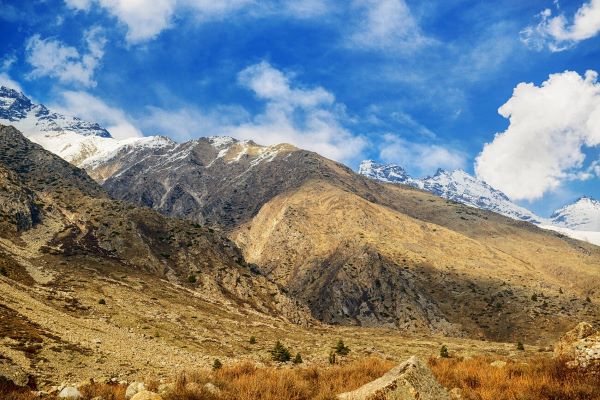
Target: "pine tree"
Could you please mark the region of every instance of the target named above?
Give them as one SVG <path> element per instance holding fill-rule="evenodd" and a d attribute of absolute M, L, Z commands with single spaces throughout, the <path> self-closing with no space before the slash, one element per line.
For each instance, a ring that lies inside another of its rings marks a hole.
<path fill-rule="evenodd" d="M 291 360 L 291 354 L 289 350 L 279 341 L 277 341 L 274 347 L 270 352 L 271 356 L 274 361 L 281 362 L 287 362 Z"/>
<path fill-rule="evenodd" d="M 303 363 L 303 361 L 300 353 L 297 353 L 294 359 L 293 360 L 293 364 L 299 364 Z"/>
<path fill-rule="evenodd" d="M 338 354 L 344 356 L 349 354 L 350 350 L 350 348 L 346 346 L 345 345 L 343 341 L 343 340 L 340 339 L 334 349 L 336 354 Z"/>

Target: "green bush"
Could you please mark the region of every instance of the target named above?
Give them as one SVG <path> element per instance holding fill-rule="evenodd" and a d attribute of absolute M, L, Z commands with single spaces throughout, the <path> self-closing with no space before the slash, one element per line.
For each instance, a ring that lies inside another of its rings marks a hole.
<path fill-rule="evenodd" d="M 350 348 L 346 346 L 345 345 L 343 341 L 343 340 L 340 339 L 336 345 L 334 349 L 336 354 L 344 356 L 348 355 L 350 351 Z"/>
<path fill-rule="evenodd" d="M 525 350 L 524 345 L 521 341 L 518 341 L 517 344 L 517 350 L 523 351 Z"/>
<path fill-rule="evenodd" d="M 223 365 L 221 361 L 219 359 L 215 359 L 212 366 L 213 370 L 217 370 L 221 369 Z"/>
<path fill-rule="evenodd" d="M 195 275 L 192 275 L 188 276 L 188 282 L 192 284 L 196 283 L 197 281 L 197 279 Z"/>
<path fill-rule="evenodd" d="M 98 301 L 98 304 L 103 305 L 107 304 L 106 303 L 106 300 L 102 298 Z"/>
<path fill-rule="evenodd" d="M 449 354 L 448 349 L 446 345 L 442 345 L 441 349 L 440 350 L 440 357 L 444 358 L 448 358 L 450 357 Z"/>
<path fill-rule="evenodd" d="M 0 275 L 5 276 L 9 275 L 8 274 L 6 268 L 2 266 L 1 268 L 0 266 Z"/>
<path fill-rule="evenodd" d="M 282 362 L 287 362 L 291 360 L 291 354 L 289 350 L 279 341 L 277 341 L 273 349 L 269 351 L 273 360 L 273 361 Z"/>
<path fill-rule="evenodd" d="M 303 361 L 300 353 L 297 353 L 293 360 L 293 364 L 299 364 L 303 363 Z"/>
<path fill-rule="evenodd" d="M 256 344 L 256 340 L 255 336 L 251 336 L 249 340 L 249 343 L 252 344 Z"/>

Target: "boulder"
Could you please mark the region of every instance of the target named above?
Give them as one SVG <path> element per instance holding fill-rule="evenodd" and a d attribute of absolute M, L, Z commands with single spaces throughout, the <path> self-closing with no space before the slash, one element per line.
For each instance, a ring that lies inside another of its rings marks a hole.
<path fill-rule="evenodd" d="M 70 399 L 74 400 L 82 398 L 82 395 L 80 391 L 75 387 L 71 386 L 66 386 L 60 390 L 59 395 L 58 393 L 58 398 L 66 399 Z"/>
<path fill-rule="evenodd" d="M 506 366 L 507 365 L 507 361 L 497 360 L 490 363 L 490 366 L 497 368 L 502 368 Z"/>
<path fill-rule="evenodd" d="M 438 382 L 428 367 L 417 357 L 413 356 L 403 363 L 395 367 L 379 379 L 368 383 L 356 390 L 338 395 L 338 400 L 450 400 L 451 398 L 449 394 Z"/>
<path fill-rule="evenodd" d="M 554 353 L 556 357 L 564 358 L 568 360 L 568 365 L 571 367 L 600 369 L 600 331 L 595 329 L 590 323 L 582 322 L 573 329 L 562 336 L 555 346 Z"/>
<path fill-rule="evenodd" d="M 214 395 L 216 395 L 220 394 L 221 390 L 216 386 L 212 383 L 209 382 L 204 385 L 204 389 L 210 393 Z"/>
<path fill-rule="evenodd" d="M 131 399 L 132 400 L 162 400 L 162 398 L 159 394 L 145 390 L 134 395 Z"/>
<path fill-rule="evenodd" d="M 142 382 L 135 381 L 130 384 L 127 387 L 125 395 L 126 399 L 130 399 L 135 395 L 140 392 L 144 391 L 146 389 L 144 383 Z"/>

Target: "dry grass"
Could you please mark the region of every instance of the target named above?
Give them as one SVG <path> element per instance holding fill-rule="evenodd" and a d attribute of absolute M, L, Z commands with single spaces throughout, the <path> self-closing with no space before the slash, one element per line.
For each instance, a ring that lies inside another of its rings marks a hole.
<path fill-rule="evenodd" d="M 392 362 L 373 357 L 340 365 L 332 366 L 325 368 L 313 366 L 309 367 L 285 368 L 260 368 L 250 362 L 245 362 L 223 368 L 213 373 L 199 372 L 180 374 L 175 383 L 175 389 L 169 395 L 165 396 L 165 400 L 288 400 L 306 400 L 310 399 L 321 400 L 335 399 L 335 394 L 355 389 L 381 376 L 393 366 Z M 222 390 L 218 395 L 212 394 L 205 389 L 204 385 L 210 381 Z"/>
<path fill-rule="evenodd" d="M 600 400 L 600 375 L 568 368 L 564 360 L 539 357 L 527 360 L 527 362 L 516 362 L 506 359 L 507 364 L 503 367 L 494 367 L 489 364 L 499 358 L 478 357 L 470 359 L 441 359 L 433 358 L 428 361 L 432 370 L 442 385 L 450 389 L 457 387 L 461 389 L 464 400 Z"/>

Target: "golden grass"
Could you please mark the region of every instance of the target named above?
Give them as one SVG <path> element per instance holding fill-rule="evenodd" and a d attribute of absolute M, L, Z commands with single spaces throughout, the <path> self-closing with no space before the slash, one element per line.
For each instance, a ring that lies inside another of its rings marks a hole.
<path fill-rule="evenodd" d="M 429 362 L 431 369 L 441 384 L 449 389 L 460 387 L 464 400 L 600 400 L 600 374 L 596 374 L 568 368 L 564 360 L 540 357 L 527 360 L 527 362 L 516 362 L 506 359 L 507 364 L 503 367 L 494 367 L 489 364 L 499 358 L 480 357 L 468 359 L 445 359 L 431 358 Z"/>
<path fill-rule="evenodd" d="M 245 362 L 225 367 L 213 373 L 201 372 L 185 373 L 178 376 L 175 383 L 175 389 L 165 397 L 165 400 L 295 400 L 326 400 L 335 399 L 335 394 L 355 389 L 381 376 L 394 365 L 391 361 L 371 357 L 356 361 L 324 368 L 315 366 L 290 368 L 260 368 L 250 362 Z M 209 382 L 215 384 L 221 391 L 218 395 L 212 394 L 205 389 L 204 385 Z"/>

